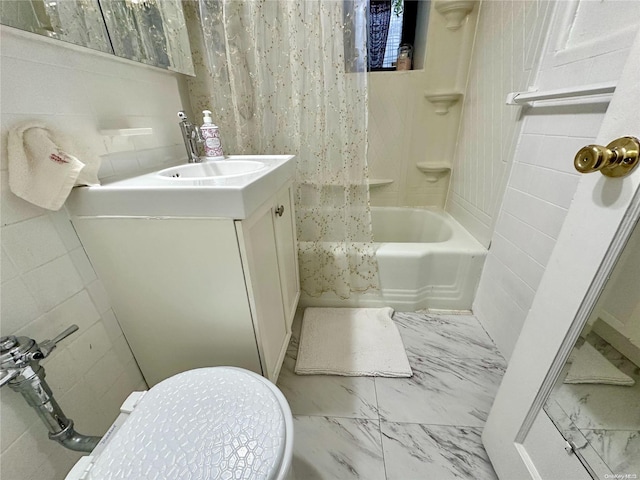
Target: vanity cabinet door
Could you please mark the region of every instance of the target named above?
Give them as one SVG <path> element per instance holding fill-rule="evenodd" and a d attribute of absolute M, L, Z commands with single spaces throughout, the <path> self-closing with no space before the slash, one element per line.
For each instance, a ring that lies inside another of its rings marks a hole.
<path fill-rule="evenodd" d="M 280 191 L 276 197 L 276 206 L 274 210 L 274 224 L 278 263 L 282 293 L 282 299 L 288 332 L 290 332 L 300 293 L 295 218 L 293 206 L 292 187 Z"/>
<path fill-rule="evenodd" d="M 291 182 L 266 202 L 248 219 L 236 222 L 236 228 L 256 337 L 264 376 L 275 382 L 279 373 L 286 351 L 291 333 L 291 325 L 299 298 L 299 283 L 296 235 Z"/>
<path fill-rule="evenodd" d="M 274 228 L 274 208 L 270 205 L 266 205 L 248 219 L 236 222 L 240 249 L 243 262 L 244 274 L 258 347 L 264 376 L 275 382 L 281 366 L 289 337 L 282 297 L 278 264 L 276 238 Z"/>

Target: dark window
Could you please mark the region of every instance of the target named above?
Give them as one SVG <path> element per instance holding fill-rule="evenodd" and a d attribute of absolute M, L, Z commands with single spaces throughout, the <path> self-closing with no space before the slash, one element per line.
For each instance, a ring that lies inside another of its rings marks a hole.
<path fill-rule="evenodd" d="M 418 0 L 369 0 L 368 41 L 368 71 L 375 71 L 394 70 L 398 53 L 398 49 L 401 44 L 409 44 L 413 46 L 415 39 L 416 21 L 418 9 Z"/>

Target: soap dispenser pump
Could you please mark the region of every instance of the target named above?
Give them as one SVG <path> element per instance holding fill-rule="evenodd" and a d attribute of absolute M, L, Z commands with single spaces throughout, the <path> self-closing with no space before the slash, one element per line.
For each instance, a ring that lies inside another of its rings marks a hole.
<path fill-rule="evenodd" d="M 203 110 L 203 124 L 200 129 L 201 136 L 204 142 L 205 156 L 210 159 L 214 158 L 219 159 L 224 156 L 220 137 L 219 127 L 213 124 L 210 110 Z"/>

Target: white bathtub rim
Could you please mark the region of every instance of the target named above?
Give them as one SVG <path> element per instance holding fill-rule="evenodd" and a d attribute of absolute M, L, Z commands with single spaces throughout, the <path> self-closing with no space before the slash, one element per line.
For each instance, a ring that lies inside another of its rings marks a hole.
<path fill-rule="evenodd" d="M 463 254 L 471 259 L 466 274 L 459 275 L 454 285 L 435 285 L 431 283 L 422 284 L 413 289 L 410 284 L 405 284 L 407 288 L 388 288 L 383 278 L 381 290 L 371 292 L 355 293 L 348 299 L 342 299 L 330 291 L 318 297 L 301 294 L 300 306 L 335 307 L 364 307 L 371 308 L 389 306 L 399 311 L 414 311 L 422 309 L 434 309 L 446 311 L 470 311 L 485 258 L 488 251 L 448 213 L 438 207 L 372 207 L 393 210 L 425 210 L 439 216 L 450 227 L 451 236 L 448 240 L 440 242 L 394 242 L 374 243 L 378 260 L 385 266 L 393 265 L 398 260 L 408 260 L 412 262 L 429 262 L 426 257 L 434 257 Z M 311 242 L 301 242 L 301 249 L 309 248 Z"/>

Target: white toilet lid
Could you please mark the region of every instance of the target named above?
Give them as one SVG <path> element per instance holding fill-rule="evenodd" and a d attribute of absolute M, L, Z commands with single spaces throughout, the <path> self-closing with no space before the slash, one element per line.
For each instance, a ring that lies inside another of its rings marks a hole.
<path fill-rule="evenodd" d="M 217 479 L 271 479 L 277 476 L 285 448 L 285 419 L 279 400 L 263 378 L 251 372 L 233 368 L 218 367 L 193 370 L 176 375 L 154 386 L 139 402 L 127 420 L 108 443 L 91 468 L 89 478 L 120 480 L 143 479 L 147 480 L 184 479 L 212 480 Z"/>

